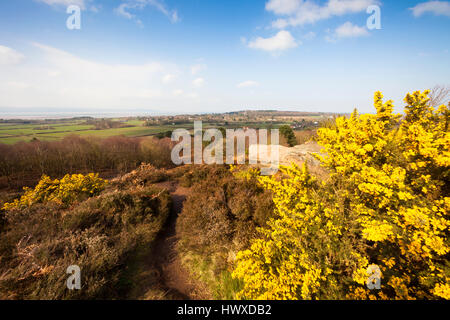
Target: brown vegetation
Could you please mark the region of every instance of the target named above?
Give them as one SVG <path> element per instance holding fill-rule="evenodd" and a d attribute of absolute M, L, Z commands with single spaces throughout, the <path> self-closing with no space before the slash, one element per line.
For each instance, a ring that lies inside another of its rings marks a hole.
<path fill-rule="evenodd" d="M 132 184 L 133 177 L 129 177 L 130 185 L 126 187 L 126 179 L 122 181 L 113 181 L 101 195 L 73 205 L 69 208 L 53 202 L 35 204 L 27 208 L 0 212 L 0 232 L 2 240 L 0 244 L 0 299 L 103 299 L 126 298 L 141 283 L 134 278 L 139 264 L 152 248 L 152 244 L 166 221 L 170 211 L 171 201 L 168 191 L 144 184 L 140 187 Z M 69 291 L 66 287 L 66 268 L 71 265 L 79 265 L 82 271 L 82 290 Z M 148 171 L 156 171 L 150 167 L 147 167 Z M 156 273 L 149 274 L 156 277 Z"/>
<path fill-rule="evenodd" d="M 234 254 L 249 246 L 250 240 L 258 235 L 257 228 L 265 226 L 266 222 L 273 212 L 273 204 L 270 192 L 264 190 L 256 184 L 256 179 L 236 178 L 226 166 L 199 166 L 191 168 L 181 179 L 183 185 L 192 187 L 177 222 L 178 250 L 189 269 L 209 285 L 216 298 L 223 298 L 232 299 L 234 294 L 239 287 L 239 283 L 233 282 L 229 274 Z"/>
<path fill-rule="evenodd" d="M 60 177 L 67 174 L 97 172 L 104 176 L 109 176 L 128 172 L 136 168 L 142 163 L 149 163 L 157 167 L 172 167 L 170 156 L 172 142 L 168 139 L 113 137 L 104 139 L 89 137 L 69 136 L 60 141 L 48 142 L 44 141 L 22 142 L 12 145 L 0 144 L 0 188 L 19 188 L 23 186 L 32 186 L 44 174 L 54 177 Z"/>

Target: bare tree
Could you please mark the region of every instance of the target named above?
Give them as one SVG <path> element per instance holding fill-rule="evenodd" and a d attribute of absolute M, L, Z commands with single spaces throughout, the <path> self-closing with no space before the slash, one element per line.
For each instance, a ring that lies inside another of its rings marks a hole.
<path fill-rule="evenodd" d="M 437 85 L 432 89 L 430 94 L 429 95 L 430 100 L 429 103 L 432 106 L 439 106 L 443 104 L 448 104 L 450 99 L 450 85 Z"/>

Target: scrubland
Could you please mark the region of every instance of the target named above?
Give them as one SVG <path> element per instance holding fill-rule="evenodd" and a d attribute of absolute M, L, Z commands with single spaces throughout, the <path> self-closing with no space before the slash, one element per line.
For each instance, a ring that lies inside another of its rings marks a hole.
<path fill-rule="evenodd" d="M 108 139 L 68 137 L 60 141 L 23 143 L 12 146 L 0 145 L 2 195 L 0 217 L 0 299 L 163 299 L 192 298 L 189 289 L 203 290 L 202 297 L 226 299 L 450 299 L 449 237 L 450 187 L 450 162 L 449 105 L 432 105 L 426 91 L 406 95 L 404 114 L 395 114 L 392 101 L 385 102 L 381 93 L 374 94 L 375 114 L 360 114 L 356 111 L 349 116 L 329 119 L 319 128 L 286 135 L 286 142 L 303 143 L 312 139 L 323 147 L 322 155 L 316 155 L 319 166 L 308 164 L 283 167 L 276 176 L 262 177 L 257 166 L 189 165 L 174 168 L 170 160 L 171 143 L 169 139 L 116 137 Z M 169 286 L 171 273 L 157 263 L 179 261 L 185 293 Z M 79 264 L 82 271 L 82 290 L 66 289 L 66 267 Z M 172 220 L 175 234 L 166 260 L 154 256 L 163 254 L 154 247 L 163 241 Z M 173 197 L 175 188 L 187 189 L 184 203 Z M 374 268 L 379 271 L 380 288 L 373 288 Z"/>

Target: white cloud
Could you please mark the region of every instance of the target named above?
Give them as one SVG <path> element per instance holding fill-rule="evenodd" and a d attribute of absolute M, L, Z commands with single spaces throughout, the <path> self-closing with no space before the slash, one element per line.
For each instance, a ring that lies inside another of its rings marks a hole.
<path fill-rule="evenodd" d="M 350 22 L 346 22 L 335 30 L 335 35 L 339 38 L 345 38 L 358 37 L 365 36 L 369 35 L 369 34 L 368 30 L 364 27 L 362 27 L 355 25 Z"/>
<path fill-rule="evenodd" d="M 8 47 L 0 45 L 0 65 L 14 65 L 19 63 L 24 59 L 24 55 L 17 51 Z"/>
<path fill-rule="evenodd" d="M 166 7 L 163 2 L 162 2 L 158 0 L 147 0 L 147 3 L 152 6 L 154 7 L 169 18 L 173 24 L 174 23 L 179 22 L 179 18 L 178 13 L 176 10 L 171 10 L 167 8 Z M 138 0 L 141 1 L 146 1 L 144 0 Z"/>
<path fill-rule="evenodd" d="M 346 22 L 337 28 L 333 32 L 329 29 L 325 30 L 328 34 L 329 35 L 325 36 L 325 40 L 330 43 L 336 43 L 339 39 L 348 38 L 353 38 L 367 36 L 369 35 L 367 28 L 355 25 L 354 24 L 350 22 Z"/>
<path fill-rule="evenodd" d="M 158 0 L 127 0 L 120 4 L 114 11 L 119 15 L 124 17 L 128 19 L 133 19 L 137 16 L 130 11 L 134 10 L 144 10 L 148 5 L 156 9 L 160 12 L 164 14 L 173 24 L 180 21 L 177 10 L 168 9 L 162 1 Z M 137 19 L 137 23 L 142 26 L 142 21 Z"/>
<path fill-rule="evenodd" d="M 129 9 L 133 8 L 135 7 L 131 7 L 130 4 L 126 3 L 121 3 L 114 11 L 119 15 L 128 19 L 132 19 L 136 16 L 127 11 Z"/>
<path fill-rule="evenodd" d="M 95 13 L 97 13 L 101 10 L 102 6 L 100 5 L 98 5 L 94 6 L 94 5 L 90 7 L 90 10 Z"/>
<path fill-rule="evenodd" d="M 265 38 L 259 37 L 248 44 L 248 47 L 254 49 L 258 49 L 272 52 L 281 51 L 297 47 L 302 43 L 297 43 L 289 31 L 282 30 L 278 32 L 275 36 L 269 38 Z"/>
<path fill-rule="evenodd" d="M 312 32 L 309 32 L 302 37 L 307 40 L 311 40 L 315 38 L 316 37 L 316 33 L 311 31 Z"/>
<path fill-rule="evenodd" d="M 173 82 L 177 77 L 176 75 L 172 74 L 167 74 L 163 77 L 162 82 L 165 84 L 169 84 Z"/>
<path fill-rule="evenodd" d="M 87 2 L 91 1 L 89 0 L 36 0 L 39 2 L 45 3 L 45 4 L 53 6 L 65 6 L 67 7 L 71 5 L 78 5 L 81 9 L 85 9 L 86 7 Z"/>
<path fill-rule="evenodd" d="M 266 9 L 267 11 L 271 11 L 277 14 L 284 15 L 286 15 L 291 14 L 295 12 L 299 9 L 301 2 L 302 1 L 296 0 L 271 0 L 266 3 Z"/>
<path fill-rule="evenodd" d="M 427 2 L 419 3 L 414 7 L 410 9 L 415 17 L 419 17 L 427 13 L 431 13 L 435 15 L 442 15 L 450 17 L 450 2 L 448 1 L 429 1 Z"/>
<path fill-rule="evenodd" d="M 199 97 L 198 93 L 190 93 L 186 96 L 189 98 L 193 99 L 197 99 Z"/>
<path fill-rule="evenodd" d="M 198 78 L 194 80 L 193 83 L 194 86 L 200 88 L 198 87 L 202 87 L 205 83 L 205 80 L 202 78 Z"/>
<path fill-rule="evenodd" d="M 86 10 L 87 9 L 95 13 L 97 13 L 101 10 L 102 6 L 103 5 L 89 5 L 95 0 L 33 0 L 35 1 L 47 4 L 48 5 L 55 7 L 67 7 L 71 5 L 75 5 L 79 6 L 82 10 Z"/>
<path fill-rule="evenodd" d="M 321 5 L 319 1 L 313 0 L 269 0 L 266 4 L 266 10 L 282 17 L 272 22 L 272 27 L 282 29 L 291 26 L 296 26 L 314 23 L 318 21 L 330 18 L 334 16 L 340 16 L 351 13 L 356 13 L 365 11 L 370 5 L 379 4 L 379 0 L 328 0 L 325 4 Z"/>
<path fill-rule="evenodd" d="M 170 99 L 174 98 L 171 92 L 166 92 L 165 87 L 161 79 L 170 74 L 177 74 L 178 66 L 168 63 L 152 62 L 137 64 L 106 64 L 78 57 L 65 51 L 41 44 L 35 43 L 32 52 L 33 60 L 26 64 L 14 64 L 21 60 L 13 57 L 18 56 L 9 54 L 12 49 L 6 50 L 7 55 L 0 54 L 0 61 L 6 61 L 10 66 L 3 68 L 0 72 L 0 106 L 17 107 L 81 108 L 93 108 L 102 109 L 132 107 L 137 108 L 143 108 L 153 104 L 158 106 Z M 4 52 L 6 47 L 0 47 L 0 52 Z"/>
<path fill-rule="evenodd" d="M 255 87 L 259 85 L 259 83 L 255 81 L 249 80 L 247 81 L 242 82 L 237 85 L 238 88 L 244 88 Z"/>
<path fill-rule="evenodd" d="M 178 13 L 177 11 L 173 11 L 171 15 L 171 20 L 173 23 L 178 22 L 180 21 L 180 17 L 179 19 Z"/>
<path fill-rule="evenodd" d="M 31 86 L 27 83 L 23 82 L 10 81 L 6 83 L 6 85 L 14 89 L 26 89 L 30 87 Z"/>
<path fill-rule="evenodd" d="M 184 92 L 183 90 L 179 89 L 177 90 L 175 90 L 171 93 L 175 96 L 181 96 Z"/>
<path fill-rule="evenodd" d="M 191 71 L 192 75 L 196 75 L 205 70 L 206 70 L 207 66 L 204 64 L 197 64 L 192 66 L 191 67 Z"/>

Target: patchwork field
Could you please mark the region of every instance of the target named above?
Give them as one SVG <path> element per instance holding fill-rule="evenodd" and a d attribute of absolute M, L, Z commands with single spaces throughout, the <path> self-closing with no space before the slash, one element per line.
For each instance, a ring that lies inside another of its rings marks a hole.
<path fill-rule="evenodd" d="M 30 141 L 34 139 L 38 139 L 44 141 L 48 141 L 57 140 L 69 135 L 74 134 L 84 136 L 106 137 L 117 136 L 137 137 L 154 135 L 163 132 L 173 130 L 177 127 L 173 125 L 151 126 L 143 126 L 144 121 L 135 120 L 125 121 L 121 123 L 126 126 L 121 128 L 100 129 L 96 129 L 95 125 L 86 125 L 85 121 L 79 120 L 68 122 L 61 120 L 61 122 L 52 123 L 43 125 L 34 123 L 29 124 L 11 123 L 0 123 L 0 143 L 9 144 L 13 144 L 22 141 Z"/>
<path fill-rule="evenodd" d="M 14 144 L 21 141 L 28 142 L 34 139 L 42 141 L 56 141 L 69 135 L 90 136 L 104 138 L 116 136 L 137 137 L 153 136 L 180 128 L 192 130 L 194 121 L 203 121 L 203 129 L 212 128 L 260 128 L 278 128 L 284 125 L 291 125 L 296 130 L 300 131 L 317 127 L 318 123 L 330 118 L 330 114 L 314 114 L 286 112 L 255 112 L 239 112 L 227 114 L 198 115 L 190 116 L 184 115 L 171 117 L 167 116 L 143 118 L 115 118 L 107 119 L 81 118 L 46 120 L 0 120 L 0 143 L 9 144 Z"/>

